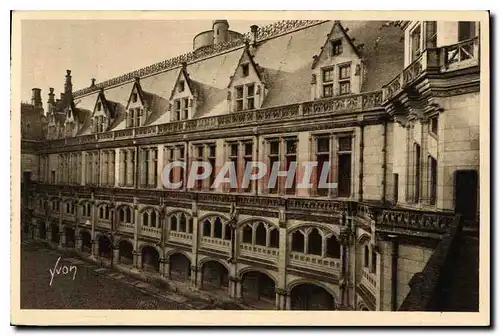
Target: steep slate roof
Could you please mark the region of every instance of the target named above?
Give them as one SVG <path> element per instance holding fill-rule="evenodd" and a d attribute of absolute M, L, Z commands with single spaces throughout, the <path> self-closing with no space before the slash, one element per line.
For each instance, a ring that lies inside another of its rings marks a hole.
<path fill-rule="evenodd" d="M 336 23 L 332 21 L 328 21 L 258 42 L 250 50 L 254 57 L 253 59 L 268 91 L 262 107 L 275 106 L 301 102 L 310 100 L 311 80 L 313 56 L 319 54 L 329 34 Z M 387 21 L 342 21 L 341 24 L 349 37 L 356 39 L 348 41 L 355 46 L 365 45 L 357 50 L 365 63 L 364 81 L 362 85 L 362 91 L 370 91 L 379 89 L 403 69 L 404 44 L 399 41 L 404 32 L 398 27 L 379 28 Z M 204 59 L 188 62 L 186 68 L 191 84 L 196 88 L 200 101 L 194 118 L 224 114 L 228 113 L 227 106 L 227 88 L 246 47 L 241 45 Z M 144 96 L 152 105 L 152 114 L 146 122 L 150 125 L 166 123 L 169 119 L 168 115 L 169 99 L 182 67 L 180 65 L 162 72 L 140 78 L 140 86 Z M 106 99 L 115 102 L 116 119 L 110 129 L 117 130 L 125 128 L 124 112 L 134 84 L 134 79 L 114 87 L 104 89 Z M 97 97 L 97 91 L 85 96 L 74 98 L 79 101 L 78 108 L 92 110 Z M 89 117 L 81 134 L 89 133 Z"/>

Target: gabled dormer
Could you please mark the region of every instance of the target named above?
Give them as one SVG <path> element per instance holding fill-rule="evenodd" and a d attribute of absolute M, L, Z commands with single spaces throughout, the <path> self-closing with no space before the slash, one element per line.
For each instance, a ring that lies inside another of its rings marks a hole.
<path fill-rule="evenodd" d="M 195 115 L 197 108 L 200 104 L 199 98 L 193 81 L 191 80 L 187 71 L 187 65 L 184 63 L 179 71 L 177 79 L 172 89 L 169 101 L 170 111 L 170 121 L 176 121 L 190 119 Z"/>
<path fill-rule="evenodd" d="M 131 91 L 126 108 L 126 127 L 137 127 L 144 126 L 147 122 L 149 118 L 152 113 L 152 108 L 154 101 L 154 95 L 150 93 L 143 90 L 140 83 L 140 78 L 136 76 L 134 84 Z"/>
<path fill-rule="evenodd" d="M 103 91 L 102 88 L 97 97 L 91 119 L 91 129 L 92 133 L 106 132 L 115 119 L 116 115 L 116 111 L 117 103 L 107 100 Z"/>
<path fill-rule="evenodd" d="M 344 28 L 341 23 L 337 20 L 328 35 L 324 44 L 319 53 L 313 57 L 311 87 L 311 99 L 318 99 L 360 92 L 362 81 L 362 74 L 363 62 L 358 49 L 360 47 L 355 45 L 354 40 L 348 34 L 348 29 Z"/>
<path fill-rule="evenodd" d="M 76 136 L 80 130 L 83 126 L 87 118 L 90 113 L 90 111 L 82 109 L 77 107 L 78 102 L 72 104 L 65 109 L 64 132 L 65 137 L 69 137 Z"/>
<path fill-rule="evenodd" d="M 227 97 L 228 103 L 228 111 L 232 112 L 236 112 L 261 108 L 263 102 L 267 91 L 264 81 L 262 80 L 263 76 L 262 71 L 254 61 L 247 45 L 243 51 L 243 52 L 233 75 L 228 85 L 228 93 Z"/>

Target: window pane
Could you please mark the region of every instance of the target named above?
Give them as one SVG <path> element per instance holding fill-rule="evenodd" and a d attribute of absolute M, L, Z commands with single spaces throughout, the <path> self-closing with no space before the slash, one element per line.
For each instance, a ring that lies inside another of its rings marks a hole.
<path fill-rule="evenodd" d="M 343 66 L 339 68 L 339 78 L 342 79 L 350 78 L 350 65 L 348 66 Z"/>
<path fill-rule="evenodd" d="M 253 153 L 252 146 L 254 145 L 251 143 L 245 143 L 245 155 L 252 155 Z"/>
<path fill-rule="evenodd" d="M 238 100 L 236 103 L 236 111 L 242 111 L 243 109 L 243 102 L 242 100 Z"/>
<path fill-rule="evenodd" d="M 279 152 L 279 142 L 277 141 L 273 141 L 271 142 L 270 143 L 270 154 L 278 154 Z"/>
<path fill-rule="evenodd" d="M 342 82 L 344 83 L 340 83 L 340 94 L 346 94 L 350 93 L 350 82 Z"/>
<path fill-rule="evenodd" d="M 243 87 L 237 87 L 236 90 L 236 98 L 243 98 Z"/>
<path fill-rule="evenodd" d="M 248 98 L 247 101 L 247 109 L 252 109 L 256 108 L 254 106 L 254 98 Z"/>
<path fill-rule="evenodd" d="M 338 139 L 339 147 L 339 151 L 350 151 L 351 149 L 351 137 L 347 136 L 345 137 L 339 137 Z"/>
<path fill-rule="evenodd" d="M 289 139 L 291 140 L 286 140 L 286 153 L 288 154 L 292 154 L 296 153 L 297 145 L 297 141 L 294 139 Z"/>
<path fill-rule="evenodd" d="M 333 85 L 331 84 L 327 85 L 324 85 L 323 90 L 323 96 L 326 97 L 332 97 L 333 95 Z"/>
<path fill-rule="evenodd" d="M 323 82 L 329 82 L 333 80 L 333 69 L 329 69 L 327 70 L 323 70 Z"/>
<path fill-rule="evenodd" d="M 251 84 L 247 86 L 247 96 L 254 96 L 254 84 Z"/>
<path fill-rule="evenodd" d="M 327 137 L 322 137 L 317 139 L 317 152 L 321 153 L 322 152 L 329 152 L 329 138 Z"/>

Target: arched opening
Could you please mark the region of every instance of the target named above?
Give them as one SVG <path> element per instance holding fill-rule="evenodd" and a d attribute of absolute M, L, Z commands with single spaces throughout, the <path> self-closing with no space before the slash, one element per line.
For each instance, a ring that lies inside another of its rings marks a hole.
<path fill-rule="evenodd" d="M 86 231 L 81 231 L 80 236 L 81 236 L 82 244 L 82 252 L 91 253 L 92 249 L 92 240 L 90 232 Z"/>
<path fill-rule="evenodd" d="M 160 228 L 160 224 L 158 220 L 157 219 L 157 213 L 156 211 L 152 211 L 150 215 L 150 219 L 151 227 L 157 228 L 156 227 Z"/>
<path fill-rule="evenodd" d="M 169 275 L 171 279 L 178 281 L 188 281 L 190 278 L 191 269 L 191 265 L 190 261 L 184 254 L 180 253 L 174 253 L 169 257 L 170 271 Z"/>
<path fill-rule="evenodd" d="M 256 271 L 251 271 L 244 274 L 242 278 L 242 295 L 245 302 L 250 305 L 260 309 L 275 309 L 275 282 L 267 274 Z"/>
<path fill-rule="evenodd" d="M 127 265 L 133 264 L 133 246 L 131 242 L 127 240 L 121 240 L 119 244 L 119 263 L 125 264 L 129 264 Z"/>
<path fill-rule="evenodd" d="M 186 232 L 186 216 L 185 214 L 181 214 L 180 216 L 179 229 L 180 232 Z"/>
<path fill-rule="evenodd" d="M 278 248 L 279 246 L 279 230 L 275 228 L 270 231 L 270 244 L 269 246 L 274 248 Z"/>
<path fill-rule="evenodd" d="M 51 236 L 52 234 L 51 241 L 54 243 L 59 243 L 60 239 L 60 236 L 59 227 L 57 224 L 53 223 L 51 225 Z"/>
<path fill-rule="evenodd" d="M 205 219 L 203 223 L 203 236 L 208 237 L 212 236 L 211 235 L 211 223 L 209 219 Z"/>
<path fill-rule="evenodd" d="M 258 245 L 262 246 L 266 246 L 267 235 L 267 231 L 264 224 L 265 223 L 259 222 L 256 227 L 256 233 L 255 244 Z"/>
<path fill-rule="evenodd" d="M 214 224 L 214 237 L 222 239 L 222 222 L 220 218 L 218 217 L 216 217 Z"/>
<path fill-rule="evenodd" d="M 154 272 L 159 272 L 159 261 L 160 259 L 158 251 L 153 247 L 151 246 L 145 246 L 142 250 L 142 268 L 147 271 Z"/>
<path fill-rule="evenodd" d="M 304 237 L 303 233 L 299 230 L 296 231 L 292 233 L 292 251 L 304 253 Z"/>
<path fill-rule="evenodd" d="M 75 246 L 75 231 L 74 229 L 70 227 L 66 227 L 65 229 L 66 245 L 67 247 L 74 248 Z"/>
<path fill-rule="evenodd" d="M 313 228 L 309 234 L 308 239 L 308 249 L 307 253 L 310 254 L 317 255 L 321 255 L 322 253 L 322 237 L 317 228 Z"/>
<path fill-rule="evenodd" d="M 370 256 L 369 249 L 368 245 L 364 245 L 364 260 L 363 258 L 364 267 L 368 268 L 369 266 L 369 258 Z"/>
<path fill-rule="evenodd" d="M 142 216 L 143 218 L 143 226 L 149 226 L 149 214 L 148 212 L 144 212 Z"/>
<path fill-rule="evenodd" d="M 246 226 L 243 226 L 243 235 L 242 239 L 243 243 L 246 243 L 251 244 L 252 242 L 252 227 L 248 225 L 244 225 Z"/>
<path fill-rule="evenodd" d="M 220 262 L 214 261 L 209 261 L 204 263 L 202 269 L 202 287 L 205 289 L 218 289 L 227 290 L 229 282 L 228 271 Z"/>
<path fill-rule="evenodd" d="M 173 231 L 177 231 L 177 218 L 174 214 L 172 217 L 171 215 L 170 222 L 170 230 Z"/>
<path fill-rule="evenodd" d="M 44 221 L 39 221 L 39 235 L 40 239 L 46 239 L 46 226 Z"/>
<path fill-rule="evenodd" d="M 335 310 L 334 297 L 327 291 L 323 288 L 313 284 L 306 283 L 298 285 L 292 288 L 291 293 L 291 306 L 292 310 Z"/>
<path fill-rule="evenodd" d="M 100 257 L 109 259 L 111 258 L 111 254 L 112 252 L 110 239 L 106 236 L 105 235 L 101 235 L 98 240 L 99 254 Z"/>
<path fill-rule="evenodd" d="M 327 239 L 326 244 L 327 242 L 326 251 L 326 255 L 327 257 L 339 259 L 340 257 L 341 251 L 341 247 L 340 243 L 334 235 L 333 235 Z"/>
<path fill-rule="evenodd" d="M 191 218 L 189 218 L 188 223 L 188 233 L 192 234 L 193 232 L 193 219 Z"/>

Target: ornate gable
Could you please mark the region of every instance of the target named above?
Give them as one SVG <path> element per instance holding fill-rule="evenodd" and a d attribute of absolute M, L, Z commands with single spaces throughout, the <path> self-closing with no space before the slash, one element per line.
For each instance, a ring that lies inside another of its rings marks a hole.
<path fill-rule="evenodd" d="M 348 28 L 344 28 L 340 22 L 336 21 L 325 42 L 318 55 L 313 57 L 311 87 L 311 99 L 326 98 L 340 95 L 360 92 L 362 80 L 361 78 L 363 63 L 359 50 L 360 46 L 354 44 L 355 40 L 348 35 Z"/>
<path fill-rule="evenodd" d="M 154 104 L 154 94 L 144 91 L 141 86 L 139 77 L 137 77 L 131 90 L 127 104 L 126 109 L 126 127 L 135 127 L 144 126 L 149 118 L 153 112 L 152 108 Z"/>
<path fill-rule="evenodd" d="M 116 116 L 116 103 L 111 101 L 107 100 L 104 93 L 104 90 L 101 90 L 98 95 L 94 107 L 92 114 L 91 123 L 91 130 L 93 133 L 106 132 L 114 120 Z"/>
<path fill-rule="evenodd" d="M 236 112 L 246 110 L 257 109 L 261 107 L 265 97 L 266 91 L 265 82 L 263 81 L 264 75 L 258 64 L 254 63 L 253 55 L 251 54 L 247 45 L 244 49 L 234 73 L 231 77 L 228 86 L 228 110 L 231 112 Z"/>
<path fill-rule="evenodd" d="M 197 108 L 202 104 L 194 82 L 190 78 L 189 74 L 187 71 L 187 64 L 183 63 L 181 68 L 178 74 L 177 79 L 172 89 L 169 101 L 170 121 L 174 121 L 190 119 L 196 114 Z"/>

